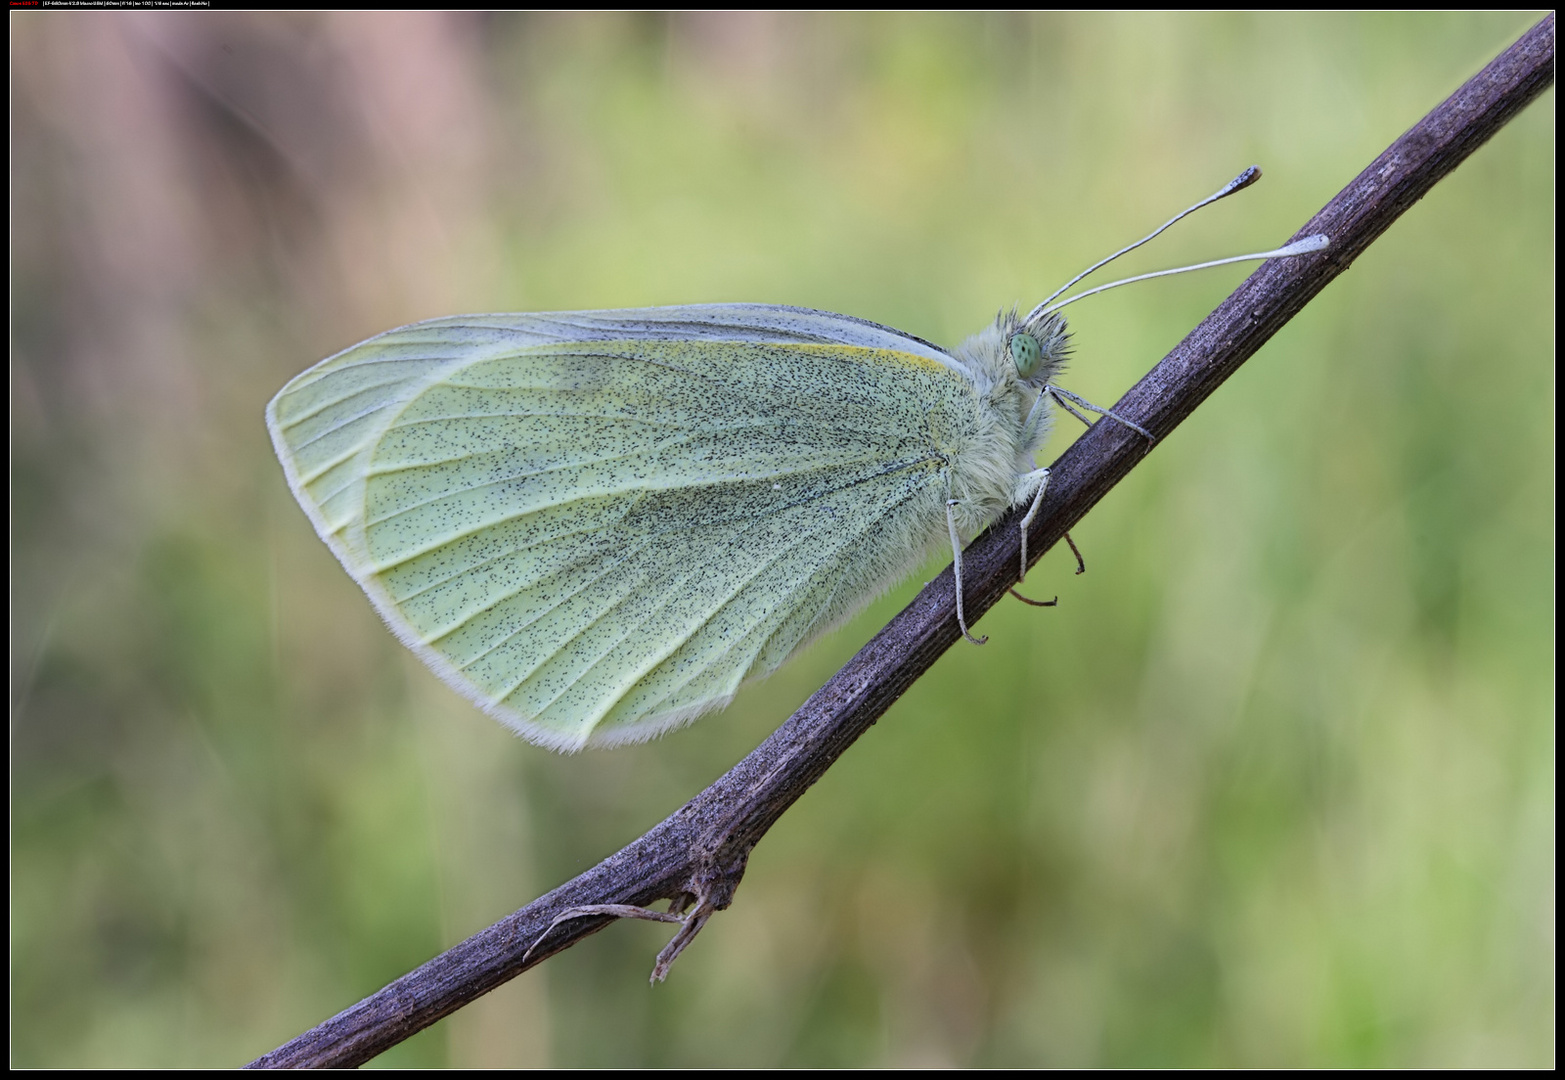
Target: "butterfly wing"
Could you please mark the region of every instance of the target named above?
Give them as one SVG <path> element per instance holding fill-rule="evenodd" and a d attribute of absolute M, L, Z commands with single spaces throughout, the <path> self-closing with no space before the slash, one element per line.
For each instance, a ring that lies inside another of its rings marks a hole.
<path fill-rule="evenodd" d="M 443 319 L 391 331 L 326 360 L 289 383 L 267 408 L 269 429 L 293 490 L 320 533 L 400 638 L 447 681 L 530 740 L 561 750 L 642 740 L 728 702 L 742 680 L 771 672 L 806 641 L 852 613 L 913 564 L 944 528 L 945 467 L 975 393 L 955 360 L 932 345 L 885 327 L 823 312 L 755 304 Z"/>

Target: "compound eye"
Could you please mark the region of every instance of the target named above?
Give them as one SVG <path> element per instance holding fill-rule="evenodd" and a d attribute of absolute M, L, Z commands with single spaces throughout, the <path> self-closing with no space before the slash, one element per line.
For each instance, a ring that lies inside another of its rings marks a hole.
<path fill-rule="evenodd" d="M 1010 339 L 1010 350 L 1019 375 L 1024 380 L 1032 377 L 1038 370 L 1042 357 L 1041 346 L 1035 337 L 1025 332 L 1018 332 Z"/>

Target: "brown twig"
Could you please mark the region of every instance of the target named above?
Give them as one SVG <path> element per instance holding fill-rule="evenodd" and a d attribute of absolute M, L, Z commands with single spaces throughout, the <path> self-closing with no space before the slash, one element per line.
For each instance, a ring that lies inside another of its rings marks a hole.
<path fill-rule="evenodd" d="M 789 806 L 959 637 L 950 569 L 930 584 L 788 720 L 729 772 L 650 831 L 591 869 L 255 1062 L 252 1067 L 338 1067 L 359 1065 L 624 914 L 613 907 L 554 923 L 567 909 L 603 905 L 645 906 L 662 898 L 691 913 L 677 940 L 687 942 L 704 919 L 729 905 L 754 846 Z M 1393 144 L 1295 235 L 1327 234 L 1332 246 L 1320 255 L 1265 263 L 1114 407 L 1162 439 L 1425 193 L 1553 82 L 1554 20 L 1552 13 Z M 1046 551 L 1147 454 L 1149 442 L 1120 424 L 1099 423 L 1073 444 L 1052 467 L 1048 495 L 1030 531 L 1029 549 L 1036 557 Z M 975 619 L 1005 595 L 1014 581 L 1019 552 L 1016 515 L 1006 515 L 964 554 L 965 606 Z"/>

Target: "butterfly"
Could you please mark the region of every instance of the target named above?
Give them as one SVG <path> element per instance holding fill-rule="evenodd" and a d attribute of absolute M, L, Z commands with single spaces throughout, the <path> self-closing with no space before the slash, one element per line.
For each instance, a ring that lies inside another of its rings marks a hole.
<path fill-rule="evenodd" d="M 266 421 L 290 487 L 316 529 L 397 636 L 447 682 L 526 739 L 563 752 L 647 740 L 728 703 L 743 682 L 771 673 L 807 643 L 842 622 L 948 542 L 955 561 L 959 624 L 970 638 L 961 605 L 961 543 L 1013 506 L 1036 512 L 1049 477 L 1032 459 L 1050 431 L 1053 402 L 1087 404 L 1053 384 L 1070 349 L 1066 319 L 1046 301 L 1023 317 L 1009 312 L 953 350 L 857 317 L 795 307 L 745 304 L 440 318 L 389 331 L 326 359 L 289 382 L 267 406 Z"/>

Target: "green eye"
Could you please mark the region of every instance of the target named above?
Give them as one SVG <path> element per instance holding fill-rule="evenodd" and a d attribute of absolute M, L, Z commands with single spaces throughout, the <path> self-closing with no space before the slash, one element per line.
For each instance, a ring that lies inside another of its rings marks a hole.
<path fill-rule="evenodd" d="M 1024 379 L 1029 378 L 1037 371 L 1042 358 L 1041 346 L 1036 338 L 1026 332 L 1018 332 L 1010 339 L 1010 350 L 1019 375 Z"/>

